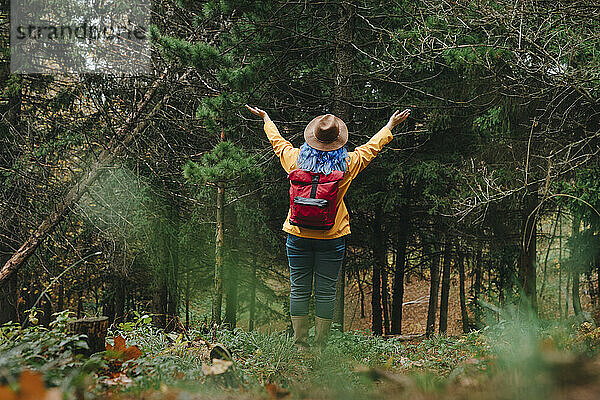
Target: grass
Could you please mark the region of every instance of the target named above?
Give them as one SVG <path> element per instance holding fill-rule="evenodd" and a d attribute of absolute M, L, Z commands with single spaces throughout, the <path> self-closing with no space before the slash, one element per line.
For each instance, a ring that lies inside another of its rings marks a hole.
<path fill-rule="evenodd" d="M 82 398 L 77 395 L 86 392 L 85 398 L 150 398 L 154 396 L 171 396 L 175 398 L 274 398 L 276 392 L 292 394 L 296 398 L 366 399 L 389 398 L 456 398 L 467 399 L 490 398 L 498 399 L 511 398 L 551 399 L 553 394 L 576 389 L 592 395 L 600 394 L 600 388 L 595 386 L 600 374 L 595 367 L 600 346 L 600 330 L 580 320 L 544 321 L 507 314 L 500 323 L 459 337 L 438 336 L 420 341 L 410 342 L 374 337 L 368 331 L 332 332 L 327 349 L 319 356 L 298 354 L 292 339 L 282 332 L 269 333 L 221 330 L 215 332 L 216 341 L 229 348 L 234 364 L 223 374 L 205 375 L 202 364 L 210 365 L 200 331 L 188 331 L 189 341 L 182 335 L 168 334 L 152 326 L 145 315 L 108 333 L 125 337 L 128 346 L 137 345 L 143 355 L 120 365 L 100 352 L 88 358 L 77 353 L 85 346 L 80 337 L 67 336 L 64 326 L 69 317 L 65 313 L 50 330 L 34 326 L 25 328 L 6 324 L 0 331 L 0 384 L 18 389 L 18 375 L 25 367 L 41 371 L 48 386 L 60 386 L 66 398 Z"/>

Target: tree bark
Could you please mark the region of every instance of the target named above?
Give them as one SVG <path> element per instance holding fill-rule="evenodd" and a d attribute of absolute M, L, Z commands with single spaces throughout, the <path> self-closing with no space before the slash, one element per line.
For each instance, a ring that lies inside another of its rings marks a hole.
<path fill-rule="evenodd" d="M 351 88 L 352 83 L 353 49 L 352 44 L 354 28 L 354 7 L 349 1 L 342 1 L 339 6 L 338 15 L 335 37 L 335 78 L 333 90 L 333 114 L 339 117 L 347 123 L 351 120 L 351 106 L 350 102 L 353 98 Z"/>
<path fill-rule="evenodd" d="M 153 317 L 153 324 L 159 328 L 166 328 L 166 309 L 167 287 L 166 277 L 162 271 L 157 273 L 154 279 L 153 285 L 153 295 L 152 299 Z"/>
<path fill-rule="evenodd" d="M 435 319 L 437 310 L 437 306 L 439 286 L 439 265 L 440 257 L 434 245 L 431 246 L 430 265 L 430 274 L 431 278 L 429 299 L 428 304 L 428 310 L 426 328 L 426 337 L 431 337 L 435 331 Z"/>
<path fill-rule="evenodd" d="M 361 318 L 365 318 L 365 297 L 362 282 L 359 271 L 357 271 L 357 282 L 359 291 L 360 299 Z"/>
<path fill-rule="evenodd" d="M 338 16 L 335 34 L 335 78 L 333 90 L 333 105 L 332 110 L 333 114 L 337 116 L 348 124 L 352 118 L 350 101 L 352 100 L 351 84 L 353 56 L 353 50 L 352 43 L 354 28 L 354 7 L 348 2 L 341 2 L 338 9 Z M 339 271 L 336 286 L 336 296 L 334 322 L 340 326 L 340 331 L 344 330 L 345 279 L 346 264 L 344 256 L 344 261 Z"/>
<path fill-rule="evenodd" d="M 551 250 L 552 244 L 556 235 L 556 231 L 560 220 L 561 212 L 560 206 L 558 209 L 556 218 L 553 227 L 551 236 L 549 240 L 548 246 L 545 257 L 544 263 L 543 274 L 543 278 L 540 290 L 539 296 L 542 301 L 544 300 L 544 292 L 547 281 L 547 270 L 549 255 Z"/>
<path fill-rule="evenodd" d="M 458 260 L 459 278 L 459 292 L 461 313 L 461 317 L 462 327 L 463 333 L 469 333 L 470 327 L 468 317 L 467 306 L 466 301 L 465 278 L 465 271 L 464 254 L 461 249 L 457 249 L 458 253 L 457 262 Z"/>
<path fill-rule="evenodd" d="M 224 205 L 224 182 L 217 182 L 217 195 L 216 206 L 217 210 L 216 215 L 216 233 L 215 256 L 214 286 L 213 290 L 212 311 L 212 316 L 211 325 L 221 325 L 221 313 L 223 293 L 222 271 L 223 267 L 223 233 L 224 215 L 223 211 Z"/>
<path fill-rule="evenodd" d="M 565 292 L 565 317 L 566 319 L 569 315 L 569 300 L 570 296 L 569 294 L 569 290 L 571 283 L 571 270 L 567 268 L 567 276 Z"/>
<path fill-rule="evenodd" d="M 10 321 L 16 322 L 18 319 L 18 309 L 17 304 L 18 300 L 17 289 L 18 287 L 17 274 L 14 274 L 5 280 L 0 282 L 0 325 Z"/>
<path fill-rule="evenodd" d="M 537 211 L 535 211 L 539 203 L 537 191 L 537 185 L 530 183 L 527 186 L 522 205 L 522 223 L 519 270 L 519 279 L 522 291 L 524 297 L 520 300 L 522 308 L 530 308 L 532 312 L 537 313 L 536 269 L 536 261 Z"/>
<path fill-rule="evenodd" d="M 580 278 L 581 266 L 578 264 L 572 264 L 572 298 L 573 308 L 575 315 L 579 315 L 582 311 L 580 299 Z M 578 236 L 580 229 L 581 221 L 580 217 L 576 215 L 573 219 L 572 226 L 572 238 Z"/>
<path fill-rule="evenodd" d="M 180 300 L 179 295 L 179 244 L 178 235 L 180 223 L 179 216 L 179 210 L 175 205 L 171 205 L 168 215 L 168 223 L 172 226 L 172 230 L 168 230 L 166 234 L 166 240 L 167 246 L 165 250 L 167 255 L 167 284 L 166 288 L 167 292 L 166 303 L 166 329 L 169 331 L 177 329 L 179 313 L 179 304 Z"/>
<path fill-rule="evenodd" d="M 115 324 L 125 322 L 125 299 L 127 294 L 126 291 L 126 285 L 123 277 L 117 276 L 115 280 L 115 315 L 114 322 Z"/>
<path fill-rule="evenodd" d="M 404 284 L 406 261 L 406 251 L 410 234 L 410 207 L 411 189 L 409 180 L 406 177 L 403 183 L 403 195 L 405 202 L 400 209 L 398 223 L 398 231 L 396 237 L 395 249 L 396 253 L 392 293 L 391 330 L 391 334 L 401 334 L 402 328 L 402 322 L 404 291 Z"/>
<path fill-rule="evenodd" d="M 478 245 L 475 261 L 475 270 L 474 293 L 474 305 L 475 323 L 477 328 L 480 328 L 482 325 L 482 308 L 480 302 L 482 291 L 482 279 L 483 275 L 482 266 L 482 250 L 481 245 Z"/>
<path fill-rule="evenodd" d="M 388 290 L 388 280 L 387 265 L 388 267 L 387 258 L 387 252 L 386 255 L 386 263 L 382 266 L 381 273 L 382 287 L 381 285 L 382 293 L 383 319 L 384 325 L 383 330 L 386 335 L 390 333 L 389 309 L 388 304 L 389 297 Z"/>
<path fill-rule="evenodd" d="M 442 275 L 442 280 L 440 306 L 439 333 L 445 335 L 447 333 L 448 306 L 450 283 L 450 279 L 451 257 L 452 246 L 447 242 L 444 246 L 444 255 Z"/>
<path fill-rule="evenodd" d="M 108 318 L 105 316 L 79 319 L 68 323 L 68 328 L 71 333 L 82 334 L 88 335 L 86 341 L 90 350 L 86 351 L 87 355 L 106 350 L 105 340 L 108 328 L 109 322 Z"/>
<path fill-rule="evenodd" d="M 404 293 L 404 282 L 406 258 L 406 247 L 407 243 L 406 234 L 399 234 L 400 237 L 396 245 L 396 255 L 393 286 L 391 321 L 391 334 L 402 334 L 402 317 Z"/>
<path fill-rule="evenodd" d="M 188 269 L 186 273 L 185 299 L 185 316 L 186 320 L 185 325 L 186 330 L 189 330 L 190 322 L 190 309 L 191 287 L 191 281 L 190 270 Z"/>

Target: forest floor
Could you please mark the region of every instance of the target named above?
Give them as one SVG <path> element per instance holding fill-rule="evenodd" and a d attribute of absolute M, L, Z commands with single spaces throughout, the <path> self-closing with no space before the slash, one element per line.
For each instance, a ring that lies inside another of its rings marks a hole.
<path fill-rule="evenodd" d="M 138 315 L 137 319 L 109 330 L 108 350 L 88 356 L 78 354 L 86 345 L 82 338 L 67 334 L 66 323 L 69 319 L 66 313 L 60 314 L 50 330 L 36 326 L 23 327 L 13 324 L 0 327 L 0 399 L 257 399 L 299 398 L 312 399 L 545 399 L 600 399 L 600 329 L 580 320 L 544 321 L 525 317 L 505 309 L 501 323 L 461 336 L 440 336 L 412 342 L 374 337 L 364 330 L 332 333 L 327 347 L 322 354 L 299 354 L 290 338 L 283 332 L 269 333 L 221 330 L 207 334 L 191 329 L 188 334 L 166 333 L 152 326 L 149 316 Z"/>
<path fill-rule="evenodd" d="M 430 284 L 429 278 L 425 279 L 416 275 L 406 276 L 403 306 L 402 329 L 402 334 L 425 334 Z M 344 330 L 371 329 L 371 288 L 367 285 L 364 289 L 364 312 L 365 317 L 361 317 L 360 292 L 355 279 L 346 287 Z M 451 275 L 448 305 L 447 336 L 457 336 L 462 334 L 463 330 L 459 296 L 459 278 Z M 550 319 L 558 318 L 557 282 L 551 279 L 546 286 L 544 301 L 539 304 L 539 313 L 543 318 Z M 581 297 L 580 302 L 583 310 L 590 312 L 592 308 L 589 295 L 584 292 L 588 288 L 582 283 Z M 572 302 L 565 295 L 565 291 L 563 287 L 562 309 L 568 299 L 569 318 L 574 318 Z M 467 299 L 471 289 L 470 281 L 468 279 L 465 284 Z M 439 306 L 436 315 L 436 330 L 439 323 Z M 391 298 L 388 305 L 391 311 Z M 542 276 L 538 277 L 541 283 Z"/>
<path fill-rule="evenodd" d="M 416 276 L 411 276 L 405 283 L 404 300 L 402 322 L 402 334 L 425 334 L 428 304 L 430 282 L 424 279 L 420 279 Z M 371 286 L 365 287 L 364 312 L 365 317 L 361 317 L 360 293 L 357 282 L 353 280 L 346 288 L 344 325 L 346 330 L 365 329 L 371 328 Z M 451 278 L 448 309 L 447 334 L 453 336 L 462 334 L 462 324 L 459 299 L 458 279 Z M 439 306 L 435 320 L 439 322 Z M 391 308 L 391 300 L 388 304 Z"/>

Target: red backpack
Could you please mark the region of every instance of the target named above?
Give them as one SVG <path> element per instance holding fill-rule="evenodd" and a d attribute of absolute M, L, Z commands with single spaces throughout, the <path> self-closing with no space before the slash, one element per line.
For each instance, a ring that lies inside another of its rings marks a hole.
<path fill-rule="evenodd" d="M 344 172 L 340 171 L 334 171 L 330 174 L 316 173 L 299 169 L 295 169 L 289 173 L 288 178 L 290 181 L 290 224 L 306 228 L 321 230 L 327 230 L 332 228 L 335 222 L 338 187 L 339 181 L 343 179 Z"/>

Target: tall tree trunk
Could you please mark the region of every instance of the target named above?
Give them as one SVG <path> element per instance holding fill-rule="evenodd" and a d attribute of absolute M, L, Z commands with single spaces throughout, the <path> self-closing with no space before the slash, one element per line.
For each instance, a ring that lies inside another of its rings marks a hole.
<path fill-rule="evenodd" d="M 382 224 L 383 212 L 380 206 L 375 210 L 375 217 L 373 227 L 373 249 L 374 257 L 372 283 L 372 297 L 371 301 L 372 311 L 372 330 L 374 335 L 383 335 L 382 316 L 381 291 L 381 270 L 385 265 L 385 249 L 384 238 L 382 228 Z"/>
<path fill-rule="evenodd" d="M 64 309 L 64 286 L 61 284 L 59 284 L 58 287 L 58 300 L 57 305 L 58 311 L 63 311 Z"/>
<path fill-rule="evenodd" d="M 561 213 L 561 208 L 559 205 L 556 218 L 553 227 L 551 236 L 549 240 L 548 246 L 545 257 L 544 262 L 543 274 L 543 278 L 540 290 L 539 297 L 543 300 L 544 291 L 547 280 L 547 268 L 549 256 L 551 250 L 552 244 L 556 235 L 556 231 L 559 224 Z"/>
<path fill-rule="evenodd" d="M 430 281 L 431 279 L 430 288 L 426 329 L 426 336 L 431 337 L 435 331 L 435 321 L 437 309 L 440 276 L 439 271 L 439 266 L 440 256 L 434 244 L 430 248 Z"/>
<path fill-rule="evenodd" d="M 222 280 L 223 270 L 223 249 L 224 217 L 224 207 L 225 187 L 223 182 L 217 182 L 216 211 L 215 259 L 214 284 L 213 291 L 211 324 L 212 326 L 221 324 L 221 316 L 223 293 L 223 284 Z M 221 141 L 225 141 L 225 133 L 223 128 L 221 131 Z"/>
<path fill-rule="evenodd" d="M 590 298 L 590 302 L 593 307 L 597 306 L 596 305 L 596 301 L 597 297 L 596 289 L 593 283 L 592 271 L 592 267 L 590 264 L 590 267 L 585 270 L 585 274 L 588 287 L 588 290 Z"/>
<path fill-rule="evenodd" d="M 509 268 L 508 264 L 505 259 L 505 257 L 501 257 L 497 262 L 498 278 L 498 297 L 501 308 L 506 305 L 506 294 L 508 290 L 509 274 L 508 268 Z"/>
<path fill-rule="evenodd" d="M 383 318 L 384 326 L 384 334 L 390 334 L 390 328 L 388 300 L 389 296 L 388 291 L 388 280 L 387 265 L 388 267 L 387 258 L 387 252 L 386 255 L 386 263 L 382 267 L 381 272 L 382 288 L 381 286 L 382 292 Z"/>
<path fill-rule="evenodd" d="M 559 271 L 558 286 L 558 304 L 559 316 L 561 319 L 563 315 L 562 308 L 562 273 L 563 269 L 562 252 L 562 219 L 560 224 L 559 222 L 559 259 L 558 257 L 559 266 L 558 273 Z"/>
<path fill-rule="evenodd" d="M 596 275 L 598 279 L 597 284 L 597 294 L 598 296 L 596 300 L 596 306 L 594 307 L 593 314 L 593 318 L 595 323 L 597 327 L 600 326 L 600 260 L 597 256 L 594 260 L 595 260 L 596 270 Z"/>
<path fill-rule="evenodd" d="M 459 273 L 459 293 L 461 314 L 461 318 L 463 333 L 469 333 L 470 327 L 468 317 L 467 306 L 466 301 L 465 278 L 465 259 L 464 254 L 461 249 L 457 249 L 458 251 L 457 258 Z"/>
<path fill-rule="evenodd" d="M 580 299 L 580 294 L 579 290 L 580 284 L 580 274 L 578 270 L 574 270 L 572 280 L 572 298 L 573 308 L 575 315 L 579 315 L 582 311 Z"/>
<path fill-rule="evenodd" d="M 365 318 L 365 298 L 363 286 L 359 271 L 357 271 L 357 282 L 359 291 L 360 299 L 361 318 Z"/>
<path fill-rule="evenodd" d="M 169 211 L 169 222 L 172 227 L 167 233 L 167 246 L 166 251 L 168 256 L 167 260 L 168 272 L 166 308 L 166 329 L 169 331 L 176 329 L 178 324 L 177 319 L 179 315 L 179 254 L 179 243 L 178 236 L 180 222 L 178 209 L 173 205 Z"/>
<path fill-rule="evenodd" d="M 214 282 L 212 306 L 212 314 L 211 325 L 221 325 L 221 313 L 223 293 L 222 271 L 223 267 L 223 224 L 224 215 L 223 211 L 224 203 L 224 183 L 220 181 L 217 185 L 217 202 L 216 225 L 215 265 L 214 278 Z"/>
<path fill-rule="evenodd" d="M 448 306 L 450 283 L 450 279 L 451 257 L 452 248 L 451 244 L 447 243 L 444 246 L 444 257 L 443 264 L 441 293 L 440 306 L 439 333 L 445 335 L 447 333 Z"/>
<path fill-rule="evenodd" d="M 124 321 L 125 311 L 126 285 L 123 277 L 118 276 L 115 281 L 115 318 L 114 323 L 116 324 Z M 79 314 L 77 318 L 80 318 Z"/>
<path fill-rule="evenodd" d="M 582 311 L 580 299 L 580 280 L 581 266 L 578 264 L 572 264 L 572 298 L 573 308 L 575 315 L 579 315 Z M 578 236 L 580 230 L 581 220 L 577 214 L 573 219 L 572 228 L 572 237 L 574 238 Z"/>
<path fill-rule="evenodd" d="M 474 292 L 474 300 L 475 298 L 474 310 L 476 327 L 479 328 L 482 326 L 482 307 L 480 303 L 482 290 L 482 277 L 483 273 L 482 268 L 482 251 L 481 244 L 478 245 L 475 261 L 475 269 Z"/>
<path fill-rule="evenodd" d="M 167 284 L 164 269 L 159 267 L 156 275 L 153 280 L 152 305 L 153 313 L 153 323 L 156 327 L 165 329 L 166 323 L 166 308 L 167 288 Z"/>
<path fill-rule="evenodd" d="M 520 254 L 519 273 L 519 281 L 524 297 L 521 301 L 521 306 L 529 308 L 535 313 L 537 313 L 536 269 L 536 261 L 537 211 L 535 211 L 539 203 L 537 189 L 537 185 L 533 183 L 529 183 L 526 188 L 522 206 L 522 224 Z"/>
<path fill-rule="evenodd" d="M 404 293 L 404 282 L 406 258 L 406 247 L 407 243 L 406 236 L 401 234 L 399 239 L 396 244 L 396 255 L 394 273 L 391 320 L 391 334 L 402 334 L 402 317 Z"/>
<path fill-rule="evenodd" d="M 189 330 L 190 322 L 190 308 L 191 286 L 191 282 L 190 269 L 188 268 L 186 272 L 186 276 L 185 297 L 185 324 L 186 330 Z"/>
<path fill-rule="evenodd" d="M 567 276 L 565 292 L 565 317 L 566 319 L 569 315 L 569 300 L 570 296 L 569 291 L 571 284 L 571 278 L 572 274 L 571 273 L 571 268 L 567 269 Z"/>
<path fill-rule="evenodd" d="M 408 178 L 405 178 L 403 184 L 403 194 L 406 201 L 400 209 L 398 223 L 398 231 L 395 237 L 396 240 L 394 245 L 396 254 L 394 269 L 392 293 L 391 330 L 391 334 L 401 334 L 402 328 L 402 317 L 404 294 L 404 284 L 406 261 L 406 251 L 410 234 L 410 214 L 411 184 Z"/>
<path fill-rule="evenodd" d="M 16 322 L 18 319 L 17 305 L 18 297 L 17 293 L 18 287 L 17 274 L 14 274 L 4 281 L 0 281 L 0 325 L 7 322 L 12 321 Z"/>
<path fill-rule="evenodd" d="M 78 319 L 82 318 L 82 314 L 83 310 L 82 307 L 82 303 L 83 293 L 81 292 L 79 292 L 77 298 L 76 317 Z"/>
<path fill-rule="evenodd" d="M 335 36 L 335 79 L 333 89 L 333 113 L 346 122 L 351 121 L 351 114 L 352 86 L 353 49 L 352 44 L 353 38 L 355 13 L 353 5 L 347 1 L 343 1 L 339 3 L 338 13 L 338 17 Z"/>
<path fill-rule="evenodd" d="M 353 48 L 352 44 L 354 28 L 354 8 L 352 4 L 344 1 L 339 4 L 337 22 L 335 34 L 335 77 L 333 91 L 333 104 L 332 113 L 348 123 L 352 120 L 351 107 L 351 102 L 353 98 L 351 89 L 352 81 Z M 345 279 L 346 264 L 345 259 L 338 273 L 336 288 L 336 298 L 335 305 L 334 322 L 340 326 L 340 331 L 344 330 Z"/>

